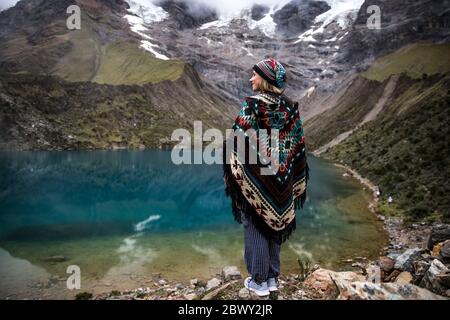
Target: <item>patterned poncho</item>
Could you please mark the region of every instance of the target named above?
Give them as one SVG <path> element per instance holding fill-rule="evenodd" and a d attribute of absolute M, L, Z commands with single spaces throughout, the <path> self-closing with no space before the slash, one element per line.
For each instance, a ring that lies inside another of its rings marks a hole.
<path fill-rule="evenodd" d="M 241 222 L 241 214 L 251 215 L 255 226 L 270 238 L 281 244 L 288 238 L 296 226 L 296 209 L 303 206 L 306 196 L 306 189 L 308 177 L 308 165 L 306 160 L 305 143 L 303 134 L 302 121 L 298 108 L 298 104 L 291 101 L 285 96 L 272 93 L 261 93 L 244 99 L 241 110 L 231 129 L 249 133 L 248 129 L 254 129 L 258 135 L 251 134 L 247 146 L 255 145 L 258 140 L 261 146 L 268 146 L 271 129 L 279 129 L 278 153 L 279 164 L 276 174 L 266 175 L 261 175 L 261 166 L 267 167 L 266 163 L 259 161 L 255 164 L 250 164 L 246 161 L 241 161 L 237 154 L 237 147 L 224 153 L 224 177 L 226 188 L 226 194 L 232 198 L 232 210 L 236 221 Z M 266 129 L 269 134 L 265 136 L 259 135 L 260 129 Z M 229 157 L 228 164 L 225 158 Z"/>

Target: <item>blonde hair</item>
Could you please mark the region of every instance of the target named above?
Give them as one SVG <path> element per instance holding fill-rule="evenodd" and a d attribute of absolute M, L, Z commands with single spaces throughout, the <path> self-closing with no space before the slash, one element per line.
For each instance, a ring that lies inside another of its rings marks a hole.
<path fill-rule="evenodd" d="M 285 90 L 274 86 L 264 79 L 263 78 L 259 87 L 259 90 L 265 92 L 273 92 L 273 93 L 281 95 Z"/>

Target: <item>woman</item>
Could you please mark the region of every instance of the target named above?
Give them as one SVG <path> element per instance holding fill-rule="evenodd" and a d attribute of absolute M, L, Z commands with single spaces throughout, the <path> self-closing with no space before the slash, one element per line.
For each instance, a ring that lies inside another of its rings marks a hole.
<path fill-rule="evenodd" d="M 238 148 L 230 138 L 225 146 L 224 159 L 224 179 L 226 187 L 226 194 L 231 197 L 233 213 L 236 220 L 244 225 L 245 253 L 245 263 L 250 276 L 244 280 L 245 287 L 260 296 L 265 296 L 277 290 L 277 280 L 280 273 L 280 248 L 296 227 L 295 209 L 303 206 L 306 196 L 306 188 L 308 177 L 308 170 L 303 133 L 302 122 L 298 109 L 298 103 L 292 101 L 283 94 L 286 81 L 286 72 L 282 64 L 272 58 L 259 61 L 253 68 L 253 75 L 250 80 L 255 95 L 244 99 L 241 110 L 233 126 L 234 132 L 245 132 L 248 138 L 245 150 L 245 158 L 238 155 Z M 278 133 L 278 143 L 273 143 L 267 148 L 268 139 L 263 136 L 263 128 L 269 138 L 273 132 Z M 247 161 L 249 150 L 258 150 L 258 162 Z M 262 174 L 262 169 L 271 164 L 275 164 L 272 174 Z M 263 154 L 269 157 L 269 163 L 261 161 Z M 278 156 L 275 157 L 274 147 L 278 147 Z M 256 149 L 251 148 L 258 145 Z"/>

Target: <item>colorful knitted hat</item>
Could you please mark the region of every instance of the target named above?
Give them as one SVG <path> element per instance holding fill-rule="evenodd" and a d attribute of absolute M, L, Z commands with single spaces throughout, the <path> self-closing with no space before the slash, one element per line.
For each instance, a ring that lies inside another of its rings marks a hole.
<path fill-rule="evenodd" d="M 286 71 L 282 64 L 276 60 L 272 58 L 267 59 L 263 60 L 254 65 L 253 70 L 263 78 L 276 87 L 282 89 L 284 88 L 286 79 Z"/>

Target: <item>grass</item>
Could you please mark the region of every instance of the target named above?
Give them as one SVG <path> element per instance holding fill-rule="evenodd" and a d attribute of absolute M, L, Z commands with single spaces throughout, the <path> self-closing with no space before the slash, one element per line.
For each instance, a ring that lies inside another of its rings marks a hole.
<path fill-rule="evenodd" d="M 427 43 L 416 43 L 402 48 L 395 52 L 378 59 L 366 72 L 361 74 L 368 79 L 382 82 L 392 75 L 404 73 L 410 77 L 416 79 L 421 78 L 424 74 L 428 75 L 443 74 L 450 71 L 450 43 L 439 44 Z"/>
<path fill-rule="evenodd" d="M 109 45 L 103 49 L 105 52 L 101 59 L 101 63 L 97 72 L 92 81 L 102 84 L 123 85 L 130 85 L 135 84 L 140 85 L 148 83 L 155 83 L 167 80 L 174 81 L 180 78 L 184 71 L 184 63 L 180 60 L 163 60 L 153 57 L 152 54 L 138 47 L 135 43 L 131 43 L 118 41 Z"/>

